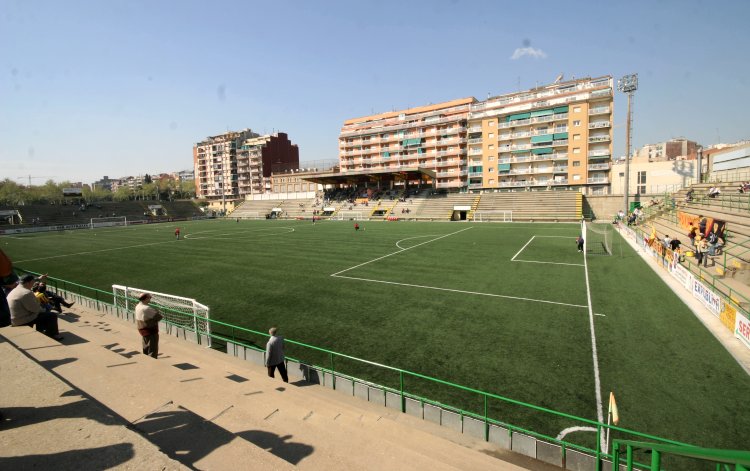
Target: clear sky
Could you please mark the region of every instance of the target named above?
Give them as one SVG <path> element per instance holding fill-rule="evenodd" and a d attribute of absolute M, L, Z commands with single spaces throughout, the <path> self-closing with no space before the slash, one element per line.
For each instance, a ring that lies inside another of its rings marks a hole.
<path fill-rule="evenodd" d="M 633 147 L 683 136 L 706 145 L 750 138 L 750 1 L 483 1 L 445 0 L 423 1 L 252 1 L 118 0 L 75 1 L 0 0 L 0 177 L 41 184 L 47 179 L 90 182 L 102 178 L 192 169 L 192 145 L 210 135 L 247 128 L 263 133 L 281 129 L 300 147 L 301 162 L 337 159 L 337 137 L 344 119 L 471 96 L 479 99 L 550 83 L 562 72 L 566 78 L 639 73 L 640 86 L 634 101 Z M 626 98 L 618 92 L 615 101 L 615 155 L 624 155 Z"/>

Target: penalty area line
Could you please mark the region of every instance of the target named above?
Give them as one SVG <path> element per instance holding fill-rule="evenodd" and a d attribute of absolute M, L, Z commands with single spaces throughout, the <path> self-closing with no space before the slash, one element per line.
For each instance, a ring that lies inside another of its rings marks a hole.
<path fill-rule="evenodd" d="M 396 282 L 355 277 L 345 276 L 334 274 L 332 277 L 369 282 L 386 284 L 409 287 L 435 290 L 449 292 L 482 296 L 494 297 L 508 299 L 557 305 L 579 308 L 588 308 L 588 306 L 575 304 L 528 298 L 505 295 L 468 291 L 455 289 L 421 285 Z"/>

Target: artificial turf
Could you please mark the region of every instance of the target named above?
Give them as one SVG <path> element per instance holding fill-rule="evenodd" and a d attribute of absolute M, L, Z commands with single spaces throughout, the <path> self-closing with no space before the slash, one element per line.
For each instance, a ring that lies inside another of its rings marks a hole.
<path fill-rule="evenodd" d="M 576 224 L 409 223 L 361 222 L 356 232 L 351 221 L 197 221 L 179 223 L 185 239 L 174 240 L 174 225 L 151 225 L 1 237 L 3 249 L 20 267 L 108 291 L 114 283 L 194 298 L 211 308 L 211 318 L 260 331 L 277 324 L 286 338 L 597 421 L 597 403 L 584 256 L 576 251 L 575 238 L 581 230 Z M 617 395 L 622 427 L 703 446 L 746 449 L 750 420 L 743 406 L 750 395 L 750 377 L 630 247 L 615 236 L 615 256 L 586 256 L 605 415 L 610 390 Z M 490 399 L 488 409 L 492 418 L 554 436 L 577 421 L 532 412 L 516 405 Z M 483 397 L 451 387 L 406 375 L 404 385 L 408 392 L 478 413 L 483 413 Z M 337 357 L 335 369 L 392 387 L 399 387 L 399 373 Z M 302 346 L 288 345 L 288 355 L 327 366 L 331 357 Z M 247 335 L 245 340 L 263 345 L 264 337 Z M 593 445 L 588 437 L 580 442 Z"/>

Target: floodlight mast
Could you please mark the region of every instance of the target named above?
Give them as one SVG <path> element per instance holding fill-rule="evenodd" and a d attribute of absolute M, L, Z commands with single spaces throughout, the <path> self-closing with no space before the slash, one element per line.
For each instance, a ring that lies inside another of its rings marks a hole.
<path fill-rule="evenodd" d="M 633 74 L 627 75 L 618 80 L 618 90 L 628 95 L 628 102 L 626 128 L 626 147 L 624 185 L 623 194 L 624 192 L 624 209 L 625 215 L 629 213 L 628 201 L 629 195 L 629 165 L 631 150 L 631 128 L 632 116 L 631 112 L 632 98 L 634 93 L 638 87 L 638 78 L 637 74 Z"/>

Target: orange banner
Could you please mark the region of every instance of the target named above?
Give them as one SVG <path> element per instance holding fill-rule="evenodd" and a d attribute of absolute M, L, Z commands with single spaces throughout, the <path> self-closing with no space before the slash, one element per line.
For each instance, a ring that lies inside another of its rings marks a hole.
<path fill-rule="evenodd" d="M 736 309 L 727 303 L 724 303 L 721 311 L 719 317 L 722 323 L 733 333 L 735 329 L 736 319 Z"/>

